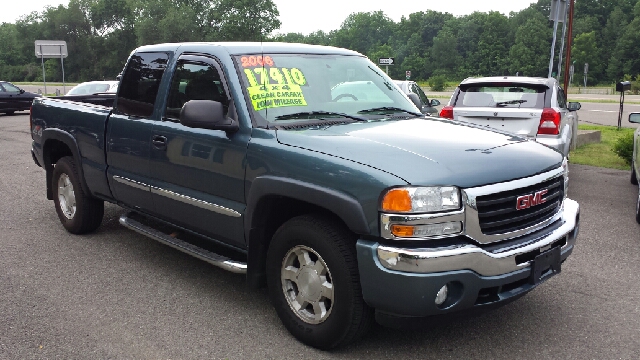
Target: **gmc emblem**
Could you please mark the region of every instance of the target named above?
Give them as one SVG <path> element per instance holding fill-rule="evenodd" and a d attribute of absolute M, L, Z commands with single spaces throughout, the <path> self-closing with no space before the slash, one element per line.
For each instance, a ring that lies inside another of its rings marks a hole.
<path fill-rule="evenodd" d="M 517 197 L 516 210 L 522 210 L 545 203 L 547 200 L 543 196 L 547 194 L 549 190 L 545 189 L 546 190 L 539 191 L 533 194 L 526 195 Z"/>

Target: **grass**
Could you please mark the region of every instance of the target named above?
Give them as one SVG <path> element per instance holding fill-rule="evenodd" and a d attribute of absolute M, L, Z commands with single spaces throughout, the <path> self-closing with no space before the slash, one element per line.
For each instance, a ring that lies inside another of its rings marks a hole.
<path fill-rule="evenodd" d="M 611 126 L 579 125 L 579 130 L 599 130 L 601 133 L 601 143 L 586 144 L 570 152 L 570 163 L 587 165 L 608 168 L 623 170 L 630 170 L 630 166 L 621 158 L 616 155 L 613 151 L 613 147 L 618 138 L 626 133 L 633 133 L 636 129 L 628 128 L 623 128 L 619 130 L 615 127 Z"/>

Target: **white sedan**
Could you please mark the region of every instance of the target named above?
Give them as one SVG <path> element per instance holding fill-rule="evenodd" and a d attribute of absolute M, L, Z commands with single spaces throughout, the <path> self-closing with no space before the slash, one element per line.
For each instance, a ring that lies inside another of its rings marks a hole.
<path fill-rule="evenodd" d="M 549 146 L 568 156 L 572 143 L 577 138 L 578 116 L 576 112 L 581 106 L 578 102 L 567 103 L 564 93 L 554 78 L 510 77 L 484 77 L 482 78 L 469 78 L 461 82 L 454 92 L 448 104 L 440 112 L 440 117 L 472 123 L 480 126 L 493 128 L 516 134 Z"/>
<path fill-rule="evenodd" d="M 117 93 L 119 81 L 92 81 L 90 82 L 85 82 L 77 85 L 70 90 L 66 95 L 90 95 L 100 93 Z"/>

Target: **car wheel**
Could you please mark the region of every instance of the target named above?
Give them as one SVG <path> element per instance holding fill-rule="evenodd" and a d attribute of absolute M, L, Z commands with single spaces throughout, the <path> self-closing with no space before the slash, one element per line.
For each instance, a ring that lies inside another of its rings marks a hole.
<path fill-rule="evenodd" d="M 267 281 L 270 298 L 281 320 L 290 333 L 305 344 L 322 349 L 329 349 L 353 342 L 363 336 L 371 326 L 374 317 L 373 310 L 366 305 L 362 297 L 355 248 L 355 237 L 338 221 L 322 215 L 304 215 L 289 220 L 279 228 L 273 237 L 267 253 Z"/>
<path fill-rule="evenodd" d="M 631 173 L 630 180 L 631 184 L 636 185 L 638 185 L 638 180 L 632 163 L 631 169 Z"/>
<path fill-rule="evenodd" d="M 101 224 L 104 212 L 104 204 L 102 200 L 96 199 L 84 193 L 80 183 L 80 178 L 78 174 L 75 162 L 72 157 L 62 157 L 56 164 L 53 171 L 52 182 L 52 186 L 54 194 L 54 200 L 56 211 L 61 222 L 67 231 L 76 234 L 80 234 L 94 231 Z"/>
<path fill-rule="evenodd" d="M 4 115 L 13 115 L 15 111 L 8 111 L 4 113 L 6 114 Z"/>

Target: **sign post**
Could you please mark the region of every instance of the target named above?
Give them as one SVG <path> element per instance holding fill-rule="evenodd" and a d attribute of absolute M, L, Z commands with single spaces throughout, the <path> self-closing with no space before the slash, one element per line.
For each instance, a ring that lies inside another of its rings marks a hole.
<path fill-rule="evenodd" d="M 35 42 L 35 53 L 36 57 L 41 59 L 41 61 L 43 72 L 43 81 L 45 90 L 44 93 L 47 94 L 46 83 L 46 75 L 44 63 L 44 58 L 59 58 L 61 59 L 63 87 L 64 93 L 66 93 L 66 86 L 64 74 L 64 60 L 68 55 L 68 53 L 66 41 L 37 40 Z"/>
<path fill-rule="evenodd" d="M 549 64 L 548 77 L 551 77 L 555 54 L 555 49 L 557 34 L 558 22 L 564 22 L 566 16 L 567 6 L 566 0 L 552 0 L 551 3 L 550 20 L 554 21 L 553 40 L 552 39 L 550 62 Z"/>
<path fill-rule="evenodd" d="M 584 86 L 586 89 L 587 85 L 587 77 L 589 68 L 589 64 L 587 63 L 585 63 L 584 68 Z"/>
<path fill-rule="evenodd" d="M 386 70 L 387 76 L 388 74 L 388 66 L 390 65 L 394 65 L 395 63 L 395 58 L 379 58 L 379 65 L 385 65 L 386 67 L 385 72 Z"/>

